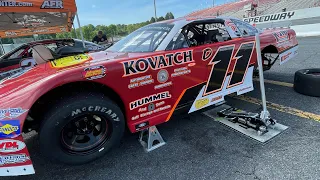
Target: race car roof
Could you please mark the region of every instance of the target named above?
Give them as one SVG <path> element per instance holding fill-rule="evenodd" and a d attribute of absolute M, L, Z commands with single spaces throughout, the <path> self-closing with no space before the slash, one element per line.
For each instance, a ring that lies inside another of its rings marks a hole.
<path fill-rule="evenodd" d="M 73 21 L 77 10 L 75 0 L 9 0 L 5 1 L 0 1 L 0 38 L 7 38 L 14 37 L 31 35 L 36 34 L 48 34 L 62 32 L 66 32 L 71 30 Z"/>

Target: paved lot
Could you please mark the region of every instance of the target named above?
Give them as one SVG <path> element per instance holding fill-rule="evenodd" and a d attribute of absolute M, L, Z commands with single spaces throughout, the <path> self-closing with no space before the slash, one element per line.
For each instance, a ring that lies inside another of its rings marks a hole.
<path fill-rule="evenodd" d="M 36 180 L 71 179 L 117 179 L 121 180 L 128 179 L 215 179 L 231 180 L 238 179 L 248 180 L 253 179 L 320 179 L 320 123 L 314 120 L 306 119 L 270 108 L 271 115 L 284 125 L 290 128 L 266 144 L 262 144 L 236 132 L 221 124 L 201 114 L 194 114 L 188 117 L 178 117 L 158 127 L 168 144 L 150 153 L 145 153 L 137 140 L 137 135 L 127 134 L 120 146 L 98 161 L 83 166 L 69 166 L 53 164 L 42 159 L 39 153 L 36 136 L 29 138 L 27 142 L 36 171 L 36 175 L 24 177 L 14 177 L 2 179 L 31 179 Z M 295 71 L 303 68 L 320 67 L 319 58 L 320 52 L 319 48 L 320 38 L 299 38 L 300 48 L 298 57 L 282 66 L 278 65 L 264 75 L 266 79 L 292 83 Z M 266 89 L 267 101 L 313 113 L 320 114 L 319 102 L 320 98 L 309 97 L 298 94 L 290 87 L 266 83 Z M 260 107 L 248 102 L 228 98 L 228 104 L 247 110 L 254 111 Z M 260 98 L 258 84 L 255 82 L 256 90 L 246 95 L 255 98 Z"/>

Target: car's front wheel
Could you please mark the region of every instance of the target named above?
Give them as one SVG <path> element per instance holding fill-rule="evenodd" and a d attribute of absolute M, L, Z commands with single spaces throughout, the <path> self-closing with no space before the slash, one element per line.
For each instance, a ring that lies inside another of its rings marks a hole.
<path fill-rule="evenodd" d="M 68 164 L 83 164 L 92 161 L 106 153 L 120 141 L 124 132 L 125 126 L 125 118 L 120 108 L 113 102 L 110 99 L 98 94 L 86 93 L 88 94 L 79 94 L 75 96 L 63 99 L 53 105 L 44 117 L 39 134 L 41 152 L 47 157 L 52 160 L 62 162 Z"/>

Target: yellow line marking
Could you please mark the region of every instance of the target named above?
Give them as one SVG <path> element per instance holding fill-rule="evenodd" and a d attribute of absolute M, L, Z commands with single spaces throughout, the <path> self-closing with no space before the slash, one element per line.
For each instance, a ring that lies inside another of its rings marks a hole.
<path fill-rule="evenodd" d="M 279 81 L 269 80 L 265 79 L 264 82 L 267 83 L 277 85 L 288 87 L 293 87 L 293 84 L 291 83 L 283 82 Z M 254 78 L 256 79 L 253 80 L 259 82 L 259 79 Z"/>
<path fill-rule="evenodd" d="M 267 101 L 267 107 L 275 110 L 293 115 L 304 118 L 320 122 L 320 115 L 316 114 L 315 114 L 297 109 L 289 107 L 284 106 L 279 104 L 273 103 Z M 233 98 L 251 103 L 255 104 L 260 105 L 262 104 L 261 100 L 255 98 L 242 95 L 237 95 L 239 96 L 232 96 Z"/>

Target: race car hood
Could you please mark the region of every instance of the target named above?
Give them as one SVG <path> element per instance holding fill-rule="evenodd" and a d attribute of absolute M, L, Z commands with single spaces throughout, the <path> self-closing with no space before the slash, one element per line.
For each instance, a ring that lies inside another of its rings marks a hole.
<path fill-rule="evenodd" d="M 5 95 L 9 93 L 23 88 L 31 85 L 39 80 L 43 81 L 46 79 L 51 78 L 60 74 L 62 74 L 58 72 L 75 70 L 78 67 L 84 68 L 84 67 L 104 61 L 123 60 L 137 58 L 140 56 L 144 56 L 148 53 L 128 53 L 108 52 L 103 51 L 99 52 L 90 53 L 85 55 L 80 55 L 82 59 L 75 61 L 71 58 L 75 56 L 68 57 L 54 60 L 49 62 L 45 64 L 25 69 L 26 68 L 15 67 L 15 68 L 3 71 L 0 71 L 0 98 Z"/>

